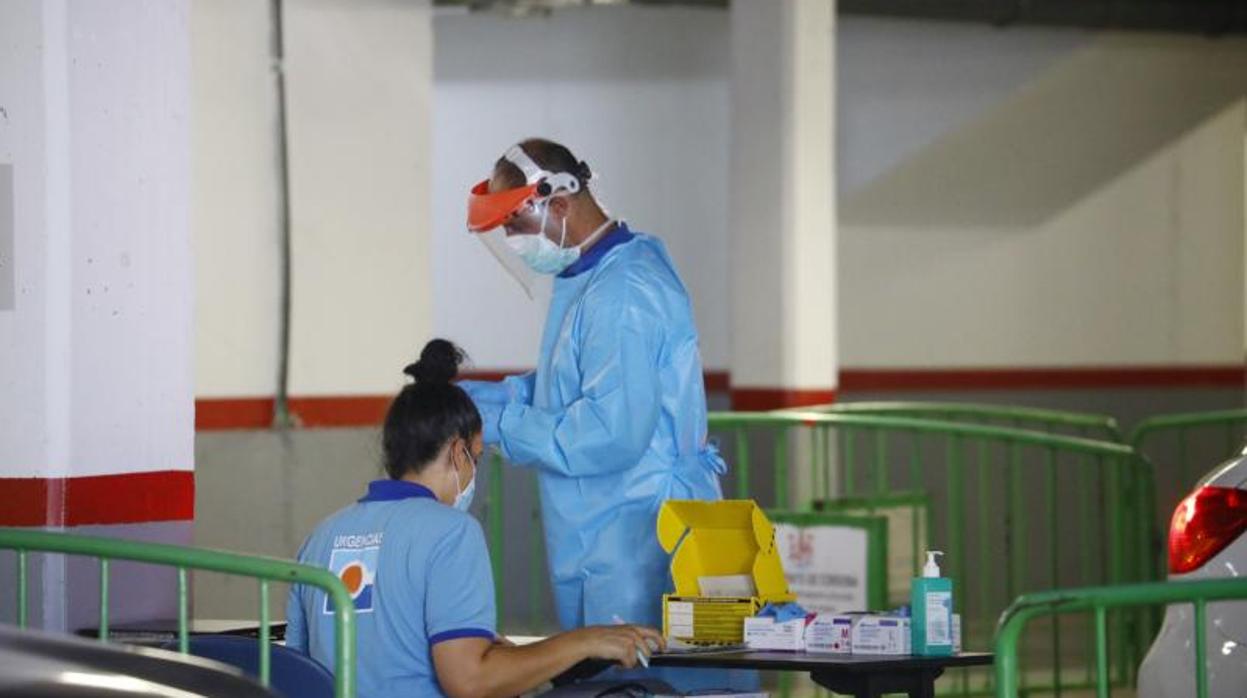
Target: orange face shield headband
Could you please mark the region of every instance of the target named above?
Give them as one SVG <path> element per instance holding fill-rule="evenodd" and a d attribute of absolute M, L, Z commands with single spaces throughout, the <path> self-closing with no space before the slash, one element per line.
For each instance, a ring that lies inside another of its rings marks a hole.
<path fill-rule="evenodd" d="M 576 194 L 580 189 L 580 181 L 571 173 L 551 173 L 538 166 L 519 145 L 512 147 L 504 154 L 504 158 L 516 165 L 525 176 L 526 184 L 519 187 L 493 192 L 489 192 L 489 179 L 483 180 L 472 187 L 468 199 L 467 226 L 469 231 L 476 233 L 486 232 L 503 224 L 510 216 L 531 203 L 545 199 L 555 194 Z"/>

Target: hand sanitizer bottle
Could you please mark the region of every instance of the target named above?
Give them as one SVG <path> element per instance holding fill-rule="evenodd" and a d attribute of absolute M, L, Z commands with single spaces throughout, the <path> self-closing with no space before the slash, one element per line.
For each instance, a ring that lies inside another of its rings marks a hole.
<path fill-rule="evenodd" d="M 915 655 L 930 656 L 950 656 L 953 652 L 952 627 L 952 580 L 941 576 L 935 556 L 944 554 L 939 551 L 928 551 L 922 577 L 914 579 L 911 590 L 911 617 L 912 650 Z"/>

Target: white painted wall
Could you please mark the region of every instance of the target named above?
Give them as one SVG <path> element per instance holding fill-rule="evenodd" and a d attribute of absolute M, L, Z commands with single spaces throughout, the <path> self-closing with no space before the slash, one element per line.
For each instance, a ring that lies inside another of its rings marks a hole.
<path fill-rule="evenodd" d="M 1242 194 L 1219 186 L 1231 166 L 1224 154 L 1244 148 L 1225 121 L 1189 142 L 1182 139 L 1243 95 L 1245 41 L 846 18 L 837 23 L 840 359 L 845 368 L 1236 362 L 1242 351 L 1242 265 L 1209 275 L 1175 259 L 1160 242 L 1200 238 L 1200 256 L 1240 260 Z M 291 74 L 296 236 L 296 393 L 387 393 L 397 382 L 396 368 L 433 333 L 460 341 L 482 369 L 532 366 L 544 311 L 544 301 L 528 302 L 483 249 L 463 231 L 464 192 L 508 145 L 525 136 L 544 135 L 565 141 L 600 174 L 597 189 L 615 214 L 666 239 L 693 297 L 708 368 L 728 368 L 731 346 L 728 257 L 729 33 L 727 12 L 686 8 L 619 7 L 560 11 L 539 20 L 440 11 L 434 18 L 433 93 L 401 90 L 418 61 L 403 31 L 377 26 L 384 12 L 350 11 L 311 1 L 291 4 L 292 51 L 316 56 L 314 76 Z M 275 213 L 268 202 L 273 178 L 264 19 L 253 5 L 198 2 L 196 9 L 196 176 L 212 184 L 195 188 L 201 301 L 199 395 L 271 395 L 275 365 Z M 1133 248 L 1131 272 L 1106 275 L 1095 255 L 1119 255 Z M 404 168 L 423 148 L 432 166 L 424 188 Z M 423 99 L 432 101 L 430 132 L 410 117 Z M 200 17 L 206 5 L 219 21 L 210 40 Z M 374 66 L 375 82 L 347 67 L 360 61 Z M 346 21 L 374 40 L 346 39 Z M 347 90 L 341 102 L 305 95 Z M 383 299 L 417 296 L 410 308 Z M 413 198 L 388 207 L 401 190 Z"/>
<path fill-rule="evenodd" d="M 196 393 L 198 397 L 272 395 L 278 379 L 280 284 L 280 224 L 278 170 L 276 73 L 271 68 L 272 32 L 269 3 L 252 0 L 192 1 L 194 141 L 192 209 L 195 234 L 196 298 Z"/>
<path fill-rule="evenodd" d="M 192 295 L 189 199 L 190 124 L 188 2 L 153 3 L 130 0 L 116 3 L 12 2 L 0 9 L 0 159 L 14 165 L 16 298 L 14 309 L 0 314 L 0 476 L 75 476 L 192 468 Z"/>
<path fill-rule="evenodd" d="M 424 0 L 373 0 L 345 3 L 328 0 L 287 0 L 284 18 L 294 302 L 289 390 L 295 395 L 388 394 L 401 384 L 401 370 L 430 334 L 432 293 L 429 256 L 432 45 L 430 4 Z M 196 0 L 194 15 L 196 142 L 195 234 L 197 246 L 197 394 L 202 397 L 271 396 L 276 389 L 280 334 L 280 227 L 276 79 L 271 67 L 272 24 L 267 2 Z"/>
<path fill-rule="evenodd" d="M 1239 100 L 1247 93 L 1247 41 L 1106 34 L 1078 50 L 847 199 L 842 207 L 842 345 L 846 365 L 891 366 L 1145 365 L 1238 363 L 1242 355 L 1243 109 Z"/>
<path fill-rule="evenodd" d="M 286 16 L 292 243 L 294 251 L 293 316 L 290 377 L 292 394 L 393 393 L 405 379 L 401 372 L 430 334 L 433 293 L 429 271 L 430 140 L 432 76 L 431 6 L 428 0 L 373 0 L 344 3 L 337 0 L 296 0 L 288 2 Z"/>
<path fill-rule="evenodd" d="M 834 162 L 835 144 L 834 53 L 835 5 L 817 0 L 735 2 L 730 10 L 732 56 L 730 166 L 728 198 L 732 241 L 730 312 L 732 320 L 731 373 L 733 388 L 751 387 L 820 390 L 803 404 L 824 402 L 838 381 L 836 327 L 836 230 Z"/>
<path fill-rule="evenodd" d="M 33 436 L 45 434 L 47 425 L 44 361 L 47 343 L 45 336 L 47 294 L 44 263 L 48 238 L 46 230 L 48 177 L 41 175 L 46 161 L 44 85 L 43 10 L 38 0 L 6 4 L 0 23 L 0 135 L 0 161 L 13 167 L 14 209 L 14 304 L 10 310 L 0 310 L 0 395 L 9 396 L 0 402 L 0 475 L 47 475 L 53 468 L 45 440 Z"/>

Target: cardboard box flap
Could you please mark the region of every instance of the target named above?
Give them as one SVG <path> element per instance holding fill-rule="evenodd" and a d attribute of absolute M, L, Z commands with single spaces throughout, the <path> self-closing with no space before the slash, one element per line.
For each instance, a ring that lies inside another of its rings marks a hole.
<path fill-rule="evenodd" d="M 700 594 L 699 577 L 751 574 L 759 598 L 765 601 L 779 601 L 791 599 L 774 539 L 774 528 L 760 508 L 751 500 L 698 501 L 688 500 L 668 500 L 660 510 L 657 523 L 659 542 L 666 551 L 673 554 L 671 569 L 676 594 L 682 596 L 696 596 Z"/>

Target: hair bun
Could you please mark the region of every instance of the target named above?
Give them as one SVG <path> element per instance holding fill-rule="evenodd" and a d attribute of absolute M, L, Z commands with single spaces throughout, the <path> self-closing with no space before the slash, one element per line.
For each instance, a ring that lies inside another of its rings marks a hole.
<path fill-rule="evenodd" d="M 430 383 L 447 384 L 458 375 L 458 368 L 465 358 L 464 352 L 452 343 L 444 339 L 434 339 L 427 343 L 423 349 L 418 361 L 404 368 L 403 372 L 412 377 L 419 383 Z"/>
<path fill-rule="evenodd" d="M 589 181 L 594 177 L 591 169 L 585 161 L 582 160 L 578 162 L 576 176 L 583 181 Z"/>

